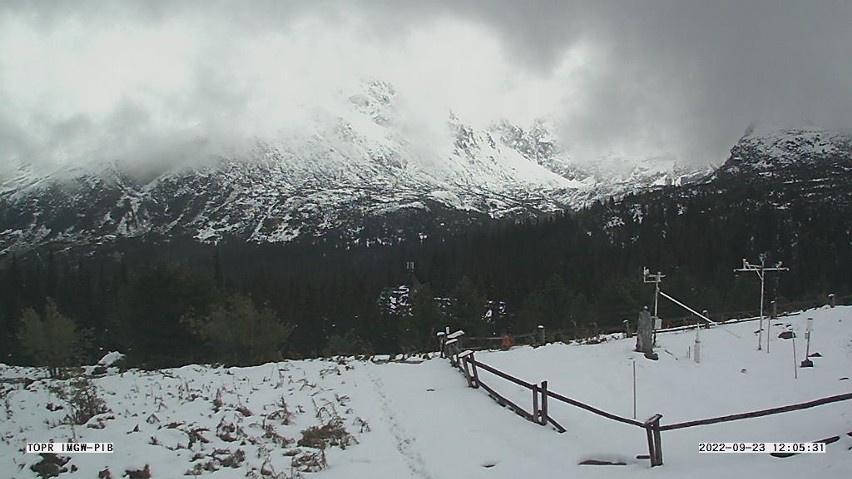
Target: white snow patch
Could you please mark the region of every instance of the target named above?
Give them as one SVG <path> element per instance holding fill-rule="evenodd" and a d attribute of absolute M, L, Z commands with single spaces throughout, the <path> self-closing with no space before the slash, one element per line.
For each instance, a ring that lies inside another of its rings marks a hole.
<path fill-rule="evenodd" d="M 34 477 L 29 468 L 41 458 L 22 452 L 27 442 L 46 441 L 113 442 L 114 454 L 73 454 L 67 466 L 79 469 L 68 477 L 94 477 L 106 467 L 114 478 L 149 464 L 153 477 L 177 477 L 217 456 L 216 450 L 243 451 L 246 459 L 237 467 L 202 474 L 211 477 L 250 477 L 263 469 L 290 474 L 291 454 L 319 452 L 288 442 L 302 437 L 302 431 L 337 417 L 358 442 L 345 448 L 326 448 L 328 467 L 315 478 L 400 478 L 431 479 L 458 477 L 490 479 L 596 477 L 632 479 L 636 477 L 715 479 L 728 476 L 765 478 L 852 477 L 852 418 L 847 401 L 796 412 L 662 433 L 664 465 L 651 470 L 647 460 L 635 459 L 648 451 L 643 428 L 617 423 L 551 399 L 548 413 L 569 430 L 563 434 L 526 421 L 492 401 L 482 389 L 469 389 L 462 375 L 441 358 L 401 363 L 386 355 L 379 364 L 368 361 L 288 361 L 246 368 L 217 368 L 195 365 L 159 371 L 113 371 L 91 381 L 112 412 L 75 427 L 62 423 L 70 408 L 56 393 L 70 382 L 46 379 L 42 369 L 0 365 L 0 394 L 7 406 L 0 408 L 0 469 L 9 477 Z M 548 379 L 550 390 L 624 417 L 633 417 L 632 374 L 634 362 L 637 373 L 637 420 L 659 413 L 666 424 L 789 404 L 852 391 L 852 307 L 819 308 L 773 321 L 770 352 L 756 350 L 756 320 L 702 330 L 702 362 L 698 365 L 686 355 L 695 338 L 692 331 L 658 334 L 659 361 L 650 361 L 633 351 L 634 339 L 614 339 L 595 345 L 553 343 L 539 348 L 519 347 L 506 351 L 475 353 L 477 359 L 533 383 Z M 781 460 L 765 454 L 698 454 L 699 442 L 789 442 L 812 441 L 832 436 L 842 436 L 822 454 L 805 454 Z M 480 378 L 505 396 L 529 409 L 530 391 L 479 370 Z M 816 367 L 792 371 L 804 355 L 804 332 L 807 316 L 816 322 L 810 349 Z M 798 333 L 797 358 L 792 355 L 792 342 L 777 337 L 784 329 Z M 627 463 L 623 466 L 578 466 L 585 459 Z M 284 421 L 284 403 L 291 416 Z"/>
<path fill-rule="evenodd" d="M 116 362 L 124 358 L 126 356 L 120 352 L 112 351 L 103 356 L 98 362 L 97 364 L 103 366 L 111 366 Z"/>

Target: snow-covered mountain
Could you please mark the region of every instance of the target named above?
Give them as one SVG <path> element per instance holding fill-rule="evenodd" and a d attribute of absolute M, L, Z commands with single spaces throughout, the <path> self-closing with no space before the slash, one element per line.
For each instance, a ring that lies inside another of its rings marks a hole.
<path fill-rule="evenodd" d="M 119 159 L 101 159 L 73 169 L 59 168 L 49 173 L 26 164 L 0 180 L 0 252 L 28 250 L 43 245 L 89 245 L 136 237 L 157 240 L 179 237 L 214 243 L 228 239 L 261 243 L 333 239 L 348 242 L 392 242 L 404 238 L 422 237 L 494 219 L 527 217 L 565 209 L 577 209 L 597 200 L 657 186 L 677 183 L 708 173 L 669 166 L 642 165 L 607 173 L 580 168 L 553 137 L 553 126 L 543 119 L 523 127 L 506 120 L 479 127 L 449 111 L 443 129 L 422 128 L 405 113 L 405 103 L 388 83 L 374 80 L 362 83 L 358 91 L 342 93 L 327 105 L 310 107 L 305 119 L 272 139 L 260 140 L 212 160 L 193 161 L 146 171 Z"/>
<path fill-rule="evenodd" d="M 852 205 L 852 132 L 822 130 L 812 127 L 790 128 L 772 128 L 764 126 L 760 128 L 749 128 L 746 133 L 732 149 L 729 159 L 708 178 L 711 184 L 724 186 L 731 190 L 747 190 L 759 193 L 765 203 L 781 209 L 787 208 L 791 202 L 829 203 L 836 207 Z"/>
<path fill-rule="evenodd" d="M 731 151 L 731 155 L 729 159 L 717 173 L 723 175 L 730 175 L 742 173 L 756 173 L 767 176 L 801 167 L 847 166 L 852 150 L 852 133 L 848 132 L 825 130 L 813 127 L 786 128 L 765 126 L 749 127 L 744 135 Z"/>

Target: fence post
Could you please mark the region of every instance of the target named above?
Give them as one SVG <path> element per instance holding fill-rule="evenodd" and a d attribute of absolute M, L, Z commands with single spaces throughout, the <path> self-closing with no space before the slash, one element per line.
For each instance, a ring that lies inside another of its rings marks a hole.
<path fill-rule="evenodd" d="M 662 448 L 660 427 L 659 422 L 661 415 L 657 415 L 657 419 L 653 424 L 653 429 L 656 446 L 656 465 L 659 466 L 663 465 L 663 461 Z"/>
<path fill-rule="evenodd" d="M 462 371 L 464 376 L 467 381 L 469 387 L 473 388 L 473 381 L 472 376 L 469 369 L 469 360 L 470 352 L 466 350 L 466 354 L 460 355 L 460 368 Z"/>
<path fill-rule="evenodd" d="M 539 417 L 540 423 L 542 425 L 547 425 L 548 419 L 548 404 L 547 387 L 548 383 L 546 380 L 541 382 L 540 390 L 541 392 L 541 409 Z"/>
<path fill-rule="evenodd" d="M 663 465 L 662 456 L 660 427 L 659 422 L 662 416 L 663 415 L 657 414 L 646 420 L 643 425 L 645 429 L 648 442 L 651 467 Z"/>
<path fill-rule="evenodd" d="M 649 454 L 648 456 L 650 460 L 651 467 L 655 467 L 655 452 L 653 431 L 651 430 L 650 425 L 646 422 L 644 426 L 646 433 L 647 440 L 648 444 Z"/>
<path fill-rule="evenodd" d="M 457 339 L 453 339 L 446 341 L 445 346 L 446 351 L 446 355 L 450 362 L 453 367 L 457 367 L 459 366 L 457 354 L 458 350 L 458 344 Z"/>
<path fill-rule="evenodd" d="M 533 421 L 539 423 L 540 423 L 539 394 L 539 389 L 537 385 L 532 385 L 532 397 L 533 403 L 532 407 Z"/>
<path fill-rule="evenodd" d="M 461 364 L 459 356 L 460 350 L 458 341 L 453 344 L 452 350 L 453 364 L 456 368 L 460 368 Z"/>
<path fill-rule="evenodd" d="M 472 388 L 479 388 L 479 384 L 478 371 L 476 366 L 476 362 L 472 351 L 469 357 L 470 357 L 470 363 L 472 372 L 473 384 Z"/>

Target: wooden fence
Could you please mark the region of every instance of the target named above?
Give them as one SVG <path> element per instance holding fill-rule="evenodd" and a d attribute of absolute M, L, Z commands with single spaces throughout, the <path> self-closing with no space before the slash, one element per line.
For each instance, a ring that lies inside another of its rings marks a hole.
<path fill-rule="evenodd" d="M 619 416 L 549 390 L 547 381 L 536 384 L 525 381 L 475 359 L 474 350 L 461 350 L 460 341 L 464 333 L 459 331 L 447 336 L 450 340 L 442 340 L 441 351 L 454 367 L 460 369 L 470 388 L 482 388 L 501 406 L 506 407 L 527 420 L 545 426 L 549 424 L 561 433 L 567 430 L 548 413 L 548 401 L 552 399 L 587 411 L 613 421 L 641 428 L 645 431 L 649 451 L 648 458 L 652 467 L 663 465 L 661 432 L 785 413 L 852 399 L 852 393 L 841 394 L 801 403 L 749 412 L 663 425 L 660 424 L 662 414 L 656 414 L 644 422 Z M 493 387 L 482 381 L 479 375 L 479 370 L 484 370 L 502 379 L 527 389 L 531 392 L 531 406 L 529 410 L 497 392 Z M 830 442 L 830 438 L 817 442 Z"/>

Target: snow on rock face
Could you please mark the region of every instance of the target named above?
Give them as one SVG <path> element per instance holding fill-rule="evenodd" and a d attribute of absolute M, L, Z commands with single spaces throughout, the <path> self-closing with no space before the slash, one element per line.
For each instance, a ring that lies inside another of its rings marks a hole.
<path fill-rule="evenodd" d="M 737 169 L 744 168 L 752 170 L 763 171 L 805 164 L 844 160 L 848 163 L 852 153 L 852 135 L 848 132 L 821 130 L 813 127 L 783 128 L 768 126 L 750 127 L 731 151 L 731 156 L 723 169 Z"/>
<path fill-rule="evenodd" d="M 425 135 L 399 113 L 399 97 L 391 84 L 377 80 L 363 81 L 360 90 L 346 92 L 311 111 L 304 122 L 280 133 L 278 138 L 265 140 L 214 161 L 192 163 L 141 176 L 119 161 L 95 161 L 75 169 L 38 174 L 26 165 L 11 177 L 0 179 L 0 252 L 23 250 L 45 244 L 91 244 L 117 238 L 157 236 L 180 236 L 213 243 L 229 238 L 261 243 L 284 242 L 334 235 L 346 237 L 363 226 L 363 219 L 386 217 L 388 211 L 419 209 L 424 216 L 468 215 L 470 222 L 485 218 L 524 217 L 585 206 L 595 201 L 650 186 L 671 171 L 644 167 L 614 181 L 613 177 L 587 172 L 573 163 L 565 148 L 556 141 L 547 122 L 540 120 L 525 128 L 505 120 L 481 129 L 450 113 L 444 129 Z M 353 241 L 388 240 L 384 238 L 348 238 Z"/>

